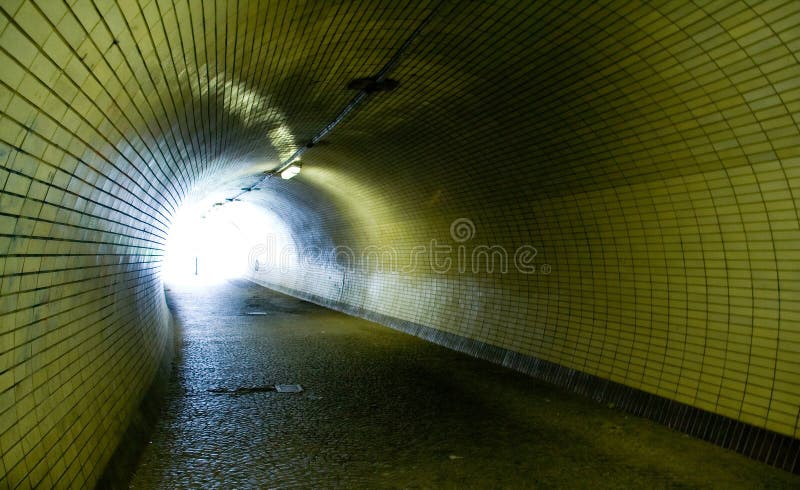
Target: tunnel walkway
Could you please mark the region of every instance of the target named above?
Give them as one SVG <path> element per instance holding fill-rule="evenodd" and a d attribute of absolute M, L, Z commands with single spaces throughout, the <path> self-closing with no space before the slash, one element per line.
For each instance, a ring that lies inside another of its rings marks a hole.
<path fill-rule="evenodd" d="M 167 293 L 182 330 L 182 341 L 164 411 L 132 480 L 133 488 L 382 487 L 686 487 L 788 487 L 800 483 L 798 477 L 654 424 L 596 404 L 509 370 L 477 360 L 364 320 L 353 318 L 238 280 L 211 287 L 173 286 Z M 269 389 L 275 384 L 301 384 L 302 393 L 278 393 Z"/>

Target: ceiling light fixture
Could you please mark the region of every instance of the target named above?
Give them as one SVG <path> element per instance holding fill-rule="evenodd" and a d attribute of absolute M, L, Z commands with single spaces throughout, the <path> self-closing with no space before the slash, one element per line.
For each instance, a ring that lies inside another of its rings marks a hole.
<path fill-rule="evenodd" d="M 301 164 L 298 162 L 294 162 L 288 167 L 282 171 L 281 171 L 280 175 L 282 179 L 287 180 L 292 178 L 300 173 L 301 168 Z"/>

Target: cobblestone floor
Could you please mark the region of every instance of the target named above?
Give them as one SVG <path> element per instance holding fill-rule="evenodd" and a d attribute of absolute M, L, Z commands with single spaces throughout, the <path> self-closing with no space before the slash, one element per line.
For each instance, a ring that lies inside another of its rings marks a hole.
<path fill-rule="evenodd" d="M 181 326 L 182 342 L 165 409 L 131 483 L 133 488 L 659 488 L 800 488 L 800 477 L 764 465 L 658 425 L 594 403 L 506 369 L 453 352 L 390 329 L 281 295 L 245 281 L 233 281 L 213 287 L 173 287 L 167 292 Z M 274 384 L 302 384 L 303 393 L 280 393 L 268 390 Z M 223 392 L 239 388 L 260 388 L 233 394 Z"/>

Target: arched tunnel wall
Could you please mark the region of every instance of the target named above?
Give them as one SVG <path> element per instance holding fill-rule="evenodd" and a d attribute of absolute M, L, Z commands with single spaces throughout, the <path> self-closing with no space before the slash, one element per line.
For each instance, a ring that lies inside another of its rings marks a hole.
<path fill-rule="evenodd" d="M 408 329 L 458 348 L 468 343 L 509 358 L 522 355 L 797 439 L 800 396 L 800 239 L 797 196 L 800 191 L 800 5 L 794 1 L 722 2 L 701 6 L 680 2 L 440 2 L 96 2 L 61 3 L 6 0 L 0 4 L 0 187 L 0 251 L 3 255 L 0 330 L 0 471 L 8 481 L 47 485 L 75 485 L 98 480 L 171 342 L 160 271 L 171 218 L 182 203 L 203 198 L 221 202 L 255 183 L 330 123 L 356 94 L 349 81 L 376 75 L 397 52 L 403 52 L 389 76 L 400 83 L 393 91 L 373 93 L 303 157 L 303 172 L 292 181 L 269 180 L 240 198 L 283 220 L 283 228 L 247 231 L 265 261 L 253 277 L 264 284 Z M 264 253 L 272 234 L 299 253 L 289 261 Z M 488 271 L 487 258 L 507 256 L 509 269 Z"/>

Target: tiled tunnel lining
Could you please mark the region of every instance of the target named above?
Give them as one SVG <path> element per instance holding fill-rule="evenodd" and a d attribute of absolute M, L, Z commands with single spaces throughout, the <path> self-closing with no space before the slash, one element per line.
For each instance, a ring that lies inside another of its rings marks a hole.
<path fill-rule="evenodd" d="M 132 469 L 141 457 L 141 453 L 148 443 L 164 405 L 164 401 L 173 371 L 173 364 L 180 336 L 176 334 L 177 326 L 170 314 L 167 338 L 167 342 L 153 378 L 143 395 L 140 403 L 127 416 L 125 431 L 120 438 L 121 442 L 116 447 L 102 470 L 96 485 L 97 488 L 122 488 L 128 486 Z"/>
<path fill-rule="evenodd" d="M 363 269 L 343 277 L 334 266 L 292 271 L 279 285 L 589 373 L 791 436 L 798 437 L 800 325 L 797 221 L 799 92 L 795 52 L 800 52 L 796 2 L 707 5 L 592 3 L 563 10 L 553 4 L 479 3 L 467 10 L 450 1 L 395 74 L 401 85 L 390 94 L 380 94 L 310 154 L 302 177 L 271 188 L 285 197 L 247 196 L 284 217 L 302 244 L 391 245 L 404 252 L 435 237 L 444 239 L 454 218 L 470 217 L 487 243 L 534 243 L 557 272 L 549 278 L 433 276 L 397 277 Z M 0 14 L 1 82 L 0 250 L 3 255 L 0 329 L 0 445 L 3 474 L 14 481 L 52 485 L 95 481 L 119 441 L 129 416 L 149 384 L 167 342 L 168 327 L 158 271 L 171 213 L 186 197 L 217 185 L 242 188 L 227 177 L 259 172 L 320 130 L 353 94 L 343 89 L 351 79 L 373 74 L 435 5 L 272 3 L 177 2 L 105 4 L 8 1 Z M 476 290 L 490 295 L 480 306 L 474 301 Z M 666 345 L 674 332 L 690 340 Z"/>
<path fill-rule="evenodd" d="M 331 263 L 267 281 L 437 328 L 542 358 L 754 424 L 766 426 L 780 432 L 797 435 L 796 303 L 791 269 L 796 267 L 797 214 L 793 198 L 797 148 L 781 134 L 797 135 L 797 124 L 791 115 L 795 94 L 752 103 L 751 88 L 789 79 L 792 69 L 778 62 L 796 63 L 786 48 L 769 49 L 769 67 L 760 67 L 745 54 L 769 34 L 762 32 L 740 39 L 715 26 L 718 36 L 696 39 L 699 14 L 678 9 L 662 16 L 648 15 L 641 33 L 632 33 L 629 49 L 646 51 L 646 63 L 616 65 L 624 56 L 611 51 L 598 67 L 586 63 L 584 76 L 547 78 L 565 70 L 561 59 L 541 60 L 552 68 L 543 77 L 555 94 L 534 135 L 543 134 L 550 159 L 534 151 L 519 160 L 504 153 L 518 148 L 500 146 L 492 153 L 473 142 L 486 140 L 486 113 L 493 116 L 505 142 L 526 142 L 532 122 L 520 117 L 526 106 L 503 105 L 507 98 L 469 97 L 462 122 L 448 120 L 458 102 L 439 103 L 436 96 L 459 82 L 466 97 L 492 92 L 491 80 L 474 88 L 457 79 L 399 77 L 405 82 L 391 97 L 378 98 L 337 132 L 338 145 L 320 148 L 306 174 L 309 182 L 326 185 L 339 209 L 365 224 L 363 236 L 345 242 L 356 249 L 369 245 L 396 247 L 402 255 L 435 237 L 446 241 L 450 219 L 472 217 L 488 243 L 535 243 L 560 272 L 547 281 L 513 277 L 469 277 L 489 298 L 477 308 L 467 278 L 420 273 L 411 279 L 363 268 L 346 275 Z M 607 67 L 611 73 L 599 82 L 597 91 L 614 99 L 604 106 L 572 103 L 577 97 L 559 97 L 558 82 L 573 82 L 568 93 L 581 95 L 597 69 Z M 726 25 L 762 25 L 739 5 L 711 15 Z M 460 48 L 475 58 L 451 61 L 451 70 L 488 58 L 489 48 L 475 44 Z M 435 219 L 425 207 L 440 187 L 449 199 Z M 452 44 L 438 39 L 420 48 L 445 52 L 465 42 L 451 30 Z M 612 13 L 598 19 L 619 29 L 619 17 Z M 275 210 L 290 219 L 294 213 L 291 201 Z M 420 99 L 441 105 L 433 110 L 408 101 Z M 574 123 L 546 126 L 561 117 L 572 117 Z M 393 143 L 410 139 L 420 144 L 401 148 Z M 690 79 L 691 74 L 712 82 L 709 87 Z M 433 144 L 425 134 L 448 134 Z M 396 113 L 415 124 L 398 125 Z M 478 184 L 461 187 L 455 177 Z M 678 47 L 664 41 L 683 36 Z M 407 74 L 417 70 L 411 54 Z M 712 68 L 699 64 L 698 59 L 713 60 Z M 553 111 L 557 104 L 567 104 L 568 111 Z M 327 204 L 318 206 L 324 224 Z M 631 77 L 635 88 L 622 92 Z M 776 20 L 777 10 L 764 16 Z M 677 32 L 666 28 L 677 21 Z"/>

